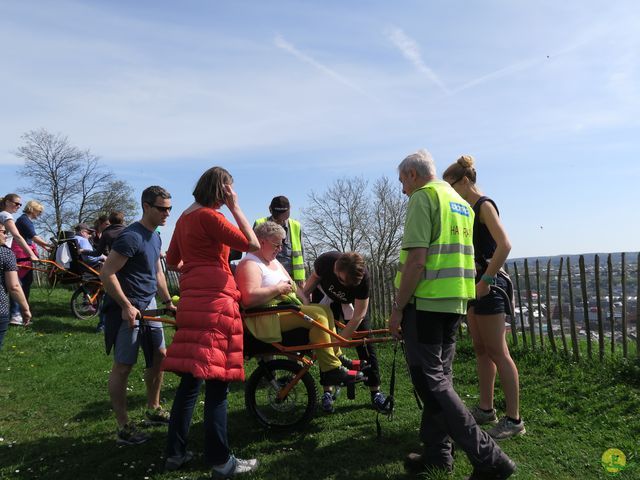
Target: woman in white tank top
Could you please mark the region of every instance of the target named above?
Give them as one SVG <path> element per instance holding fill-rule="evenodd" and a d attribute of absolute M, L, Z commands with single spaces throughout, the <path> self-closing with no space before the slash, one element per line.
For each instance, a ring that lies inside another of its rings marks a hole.
<path fill-rule="evenodd" d="M 255 232 L 260 244 L 260 249 L 254 253 L 248 253 L 235 270 L 236 281 L 242 297 L 241 302 L 244 308 L 251 308 L 264 305 L 279 296 L 294 293 L 305 303 L 302 308 L 303 312 L 325 327 L 335 331 L 333 318 L 324 307 L 316 305 L 308 305 L 308 300 L 280 263 L 276 258 L 285 237 L 285 231 L 281 226 L 273 222 L 267 221 L 255 227 Z M 316 349 L 321 375 L 321 383 L 326 387 L 351 382 L 361 377 L 362 373 L 347 370 L 342 365 L 333 347 Z M 315 328 L 298 315 L 291 313 L 279 313 L 280 330 L 284 332 L 298 328 L 308 328 L 310 343 L 331 343 L 332 337 L 320 328 Z"/>

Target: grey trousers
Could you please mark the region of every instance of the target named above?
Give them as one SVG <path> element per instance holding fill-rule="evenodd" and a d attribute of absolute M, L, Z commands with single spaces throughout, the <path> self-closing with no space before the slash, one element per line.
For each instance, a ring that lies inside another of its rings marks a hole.
<path fill-rule="evenodd" d="M 415 305 L 410 304 L 403 310 L 402 330 L 406 348 L 406 355 L 413 384 L 424 405 L 419 436 L 425 447 L 425 461 L 437 465 L 452 465 L 451 439 L 467 454 L 472 465 L 480 467 L 487 467 L 496 463 L 506 456 L 494 441 L 486 432 L 478 427 L 473 417 L 454 390 L 452 380 L 452 365 L 455 354 L 456 331 L 460 321 L 460 315 L 449 313 L 429 312 L 416 310 Z"/>

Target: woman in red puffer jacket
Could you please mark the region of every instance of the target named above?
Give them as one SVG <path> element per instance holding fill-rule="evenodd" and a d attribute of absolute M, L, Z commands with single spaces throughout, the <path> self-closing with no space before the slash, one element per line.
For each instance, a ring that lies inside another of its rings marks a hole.
<path fill-rule="evenodd" d="M 179 374 L 181 378 L 171 412 L 168 436 L 166 470 L 176 470 L 192 459 L 192 453 L 186 450 L 187 438 L 193 412 L 202 384 L 205 384 L 204 425 L 205 429 L 205 459 L 212 468 L 213 476 L 222 478 L 254 470 L 257 466 L 257 459 L 241 460 L 231 455 L 227 441 L 227 395 L 229 381 L 244 381 L 243 358 L 243 329 L 238 303 L 240 297 L 228 261 L 230 248 L 244 252 L 258 250 L 258 240 L 238 204 L 237 195 L 232 187 L 233 179 L 227 171 L 220 167 L 213 167 L 202 175 L 193 192 L 195 202 L 183 212 L 177 223 L 167 254 L 167 265 L 180 271 L 180 301 L 177 313 L 177 330 L 172 343 L 169 347 L 162 368 Z M 230 223 L 218 210 L 222 205 L 227 205 L 239 227 Z"/>

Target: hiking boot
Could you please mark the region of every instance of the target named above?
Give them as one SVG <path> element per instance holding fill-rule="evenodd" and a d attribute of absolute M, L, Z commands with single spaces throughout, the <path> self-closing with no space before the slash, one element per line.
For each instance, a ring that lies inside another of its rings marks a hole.
<path fill-rule="evenodd" d="M 331 392 L 324 392 L 324 393 L 321 400 L 321 404 L 322 410 L 326 413 L 333 413 L 334 411 L 334 402 L 335 400 Z"/>
<path fill-rule="evenodd" d="M 144 443 L 150 439 L 149 435 L 141 431 L 136 427 L 134 423 L 130 422 L 122 427 L 117 429 L 116 436 L 116 441 L 117 445 L 135 445 Z"/>
<path fill-rule="evenodd" d="M 366 365 L 366 361 L 357 360 L 353 360 L 349 358 L 344 355 L 338 357 L 342 365 L 349 370 L 354 370 L 359 371 Z"/>
<path fill-rule="evenodd" d="M 428 474 L 442 473 L 449 474 L 453 473 L 453 465 L 445 463 L 439 464 L 435 464 L 425 459 L 423 454 L 415 453 L 409 453 L 404 460 L 404 467 L 407 472 L 415 475 L 427 473 Z"/>
<path fill-rule="evenodd" d="M 487 432 L 490 436 L 496 440 L 500 440 L 510 438 L 516 436 L 526 434 L 524 423 L 521 419 L 519 423 L 517 423 L 505 416 L 506 417 L 501 418 L 497 425 L 491 429 Z"/>
<path fill-rule="evenodd" d="M 225 464 L 212 467 L 211 474 L 212 478 L 220 480 L 224 480 L 232 478 L 238 475 L 251 472 L 257 469 L 259 463 L 257 459 L 239 459 L 232 455 L 231 455 L 229 459 Z"/>
<path fill-rule="evenodd" d="M 190 451 L 186 451 L 184 455 L 179 455 L 168 457 L 165 462 L 165 471 L 174 471 L 178 470 L 188 463 L 193 459 L 193 453 Z"/>
<path fill-rule="evenodd" d="M 372 392 L 371 401 L 373 408 L 379 412 L 384 413 L 390 413 L 392 410 L 392 406 L 390 402 L 385 403 L 387 399 L 383 392 L 378 391 L 376 392 Z"/>
<path fill-rule="evenodd" d="M 154 409 L 147 409 L 145 413 L 145 425 L 150 426 L 169 425 L 170 414 L 160 406 Z"/>
<path fill-rule="evenodd" d="M 505 455 L 504 457 L 495 464 L 488 467 L 474 467 L 471 475 L 466 480 L 504 480 L 511 476 L 516 470 L 516 465 L 510 458 Z"/>
<path fill-rule="evenodd" d="M 321 376 L 321 384 L 324 386 L 343 385 L 348 383 L 352 383 L 356 381 L 362 380 L 363 376 L 361 372 L 359 372 L 352 370 L 348 370 L 343 367 L 339 367 L 323 373 Z"/>
<path fill-rule="evenodd" d="M 496 414 L 496 410 L 492 408 L 491 411 L 486 411 L 482 409 L 478 406 L 476 406 L 470 411 L 476 422 L 478 426 L 479 425 L 484 425 L 488 424 L 493 425 L 497 425 L 498 421 Z"/>

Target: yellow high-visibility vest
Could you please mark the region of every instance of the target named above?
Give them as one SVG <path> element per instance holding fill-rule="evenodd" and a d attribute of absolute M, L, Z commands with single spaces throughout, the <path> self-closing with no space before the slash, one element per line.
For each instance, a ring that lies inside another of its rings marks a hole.
<path fill-rule="evenodd" d="M 470 205 L 447 184 L 440 181 L 429 182 L 411 195 L 428 195 L 431 191 L 439 201 L 441 227 L 439 237 L 432 242 L 428 249 L 427 259 L 423 273 L 414 293 L 414 297 L 428 299 L 461 299 L 466 300 L 475 298 L 475 267 L 473 243 L 473 230 L 474 212 Z M 401 250 L 399 258 L 400 265 L 394 282 L 397 289 L 400 285 L 402 272 L 409 250 Z"/>

